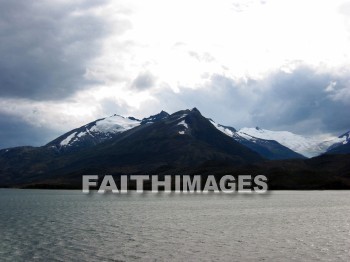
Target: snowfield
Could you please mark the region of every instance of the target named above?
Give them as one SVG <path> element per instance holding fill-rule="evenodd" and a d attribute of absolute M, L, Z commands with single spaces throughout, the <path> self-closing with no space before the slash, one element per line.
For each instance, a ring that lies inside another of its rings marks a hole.
<path fill-rule="evenodd" d="M 140 125 L 140 121 L 136 120 L 134 120 L 118 115 L 114 115 L 103 119 L 96 122 L 96 125 L 91 128 L 90 131 L 94 132 L 105 133 L 116 133 L 123 132 L 130 129 Z"/>
<path fill-rule="evenodd" d="M 209 121 L 220 131 L 225 134 L 231 137 L 234 137 L 234 132 L 229 129 L 222 126 L 218 124 L 212 120 L 210 119 Z"/>
<path fill-rule="evenodd" d="M 239 135 L 249 140 L 255 138 L 259 138 L 269 140 L 274 140 L 296 152 L 301 154 L 307 157 L 313 157 L 321 154 L 327 151 L 328 148 L 336 143 L 340 143 L 344 142 L 344 138 L 332 137 L 326 137 L 328 138 L 320 137 L 309 137 L 295 134 L 291 132 L 285 131 L 274 131 L 257 128 L 243 128 L 238 131 Z"/>
<path fill-rule="evenodd" d="M 87 135 L 93 137 L 99 134 L 107 135 L 113 133 L 115 134 L 124 132 L 137 126 L 140 125 L 140 121 L 128 118 L 118 115 L 114 115 L 109 117 L 96 121 L 95 125 L 94 125 L 88 129 L 86 125 L 85 131 L 82 131 L 77 134 L 77 132 L 72 133 L 60 142 L 60 146 L 65 147 L 70 146 L 76 142 L 81 138 Z"/>

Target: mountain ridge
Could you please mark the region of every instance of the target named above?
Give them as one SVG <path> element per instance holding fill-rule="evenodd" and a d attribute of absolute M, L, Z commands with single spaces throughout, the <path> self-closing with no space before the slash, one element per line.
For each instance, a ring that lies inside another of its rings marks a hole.
<path fill-rule="evenodd" d="M 246 134 L 242 135 L 235 128 L 219 124 L 202 116 L 197 108 L 178 111 L 170 115 L 164 111 L 141 120 L 131 117 L 124 117 L 117 115 L 99 119 L 72 130 L 41 147 L 20 147 L 0 150 L 0 186 L 31 187 L 80 188 L 81 176 L 85 174 L 110 174 L 116 176 L 123 174 L 174 174 L 178 172 L 207 175 L 211 173 L 217 176 L 228 174 L 265 174 L 271 181 L 272 188 L 279 189 L 328 189 L 350 188 L 350 168 L 347 161 L 350 157 L 346 152 L 341 155 L 333 154 L 306 159 L 278 142 L 259 138 Z M 265 130 L 260 128 L 256 131 L 262 132 Z"/>
<path fill-rule="evenodd" d="M 260 128 L 241 128 L 238 132 L 238 134 L 248 139 L 254 138 L 258 138 L 268 140 L 274 140 L 286 147 L 294 151 L 307 157 L 314 157 L 326 153 L 328 149 L 332 146 L 344 141 L 341 137 L 336 137 L 325 139 L 321 139 L 314 137 L 309 137 L 298 135 L 288 131 L 273 131 Z"/>
<path fill-rule="evenodd" d="M 83 146 L 78 150 L 59 151 L 50 142 L 45 146 L 37 148 L 18 148 L 14 150 L 0 150 L 0 164 L 1 168 L 0 176 L 5 177 L 11 182 L 21 181 L 32 182 L 40 178 L 48 178 L 58 175 L 66 176 L 67 174 L 88 168 L 106 168 L 110 170 L 147 170 L 160 168 L 165 166 L 182 167 L 198 166 L 208 161 L 215 161 L 225 163 L 229 165 L 239 165 L 263 161 L 262 157 L 257 153 L 233 140 L 216 129 L 207 119 L 202 116 L 198 110 L 182 110 L 151 124 L 137 125 L 95 145 Z M 62 142 L 53 140 L 57 143 Z"/>
<path fill-rule="evenodd" d="M 282 159 L 295 158 L 312 157 L 326 153 L 330 154 L 343 151 L 347 152 L 347 146 L 343 146 L 344 149 L 334 149 L 347 143 L 350 131 L 343 134 L 336 138 L 328 139 L 317 139 L 314 137 L 307 137 L 299 135 L 286 131 L 274 131 L 263 129 L 258 127 L 252 128 L 242 128 L 238 130 L 233 127 L 220 124 L 217 124 L 213 119 L 207 119 L 219 130 L 249 148 L 270 159 Z M 116 137 L 126 131 L 139 125 L 151 124 L 168 117 L 168 113 L 162 110 L 160 113 L 146 117 L 140 120 L 134 117 L 126 117 L 116 114 L 95 120 L 80 127 L 73 129 L 51 141 L 44 146 L 53 148 L 59 152 L 72 151 L 80 150 L 81 148 L 94 146 L 102 142 Z M 191 109 L 200 112 L 197 108 Z M 9 150 L 9 147 L 4 150 Z"/>

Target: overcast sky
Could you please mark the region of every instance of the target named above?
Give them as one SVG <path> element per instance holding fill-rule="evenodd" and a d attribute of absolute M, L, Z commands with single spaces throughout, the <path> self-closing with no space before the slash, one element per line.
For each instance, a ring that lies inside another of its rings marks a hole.
<path fill-rule="evenodd" d="M 309 0 L 219 0 L 197 1 L 179 0 L 173 1 L 151 0 L 78 1 L 60 0 L 0 0 L 0 148 L 23 145 L 43 145 L 60 134 L 99 118 L 117 113 L 123 115 L 141 118 L 164 110 L 170 113 L 183 109 L 196 107 L 205 115 L 224 125 L 230 125 L 236 128 L 257 126 L 273 130 L 286 130 L 305 135 L 338 135 L 350 129 L 350 2 L 334 0 L 313 1 Z"/>

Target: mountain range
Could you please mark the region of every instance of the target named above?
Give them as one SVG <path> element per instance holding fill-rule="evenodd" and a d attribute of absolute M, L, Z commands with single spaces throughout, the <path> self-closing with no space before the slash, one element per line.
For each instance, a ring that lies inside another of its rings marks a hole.
<path fill-rule="evenodd" d="M 330 184 L 332 188 L 346 188 L 350 183 L 348 176 L 350 168 L 343 163 L 349 156 L 349 132 L 333 139 L 321 140 L 305 137 L 284 131 L 271 131 L 258 128 L 244 128 L 237 130 L 232 127 L 219 124 L 201 115 L 198 109 L 194 108 L 169 114 L 163 111 L 158 114 L 142 119 L 114 115 L 94 121 L 64 134 L 45 145 L 40 147 L 27 146 L 0 150 L 0 186 L 33 187 L 80 187 L 81 175 L 101 173 L 114 175 L 146 173 L 163 174 L 178 172 L 194 174 L 200 172 L 207 175 L 209 171 L 215 175 L 220 176 L 229 172 L 235 174 L 253 171 L 272 176 L 275 188 L 327 188 Z M 293 177 L 294 172 L 307 174 L 297 184 L 294 179 L 289 185 L 283 185 L 281 178 L 289 174 L 286 181 Z M 312 164 L 320 162 L 321 167 L 325 160 L 325 170 L 318 170 L 318 166 Z M 317 173 L 310 181 L 309 175 Z M 311 159 L 306 158 L 324 154 Z M 276 172 L 281 175 L 273 176 Z M 342 173 L 337 172 L 340 167 Z"/>
<path fill-rule="evenodd" d="M 268 159 L 283 159 L 313 157 L 328 152 L 336 152 L 335 149 L 340 146 L 346 145 L 349 140 L 349 132 L 335 138 L 321 139 L 314 137 L 307 137 L 299 135 L 286 131 L 273 131 L 262 129 L 258 127 L 254 128 L 244 128 L 237 130 L 233 127 L 218 124 L 211 119 L 208 119 L 217 129 L 241 144 L 242 144 Z M 54 148 L 59 151 L 69 151 L 81 148 L 92 146 L 113 138 L 126 131 L 141 125 L 154 123 L 169 117 L 170 115 L 164 111 L 159 112 L 161 113 L 140 120 L 133 117 L 124 117 L 116 114 L 105 118 L 94 121 L 76 129 L 69 131 L 46 145 Z"/>

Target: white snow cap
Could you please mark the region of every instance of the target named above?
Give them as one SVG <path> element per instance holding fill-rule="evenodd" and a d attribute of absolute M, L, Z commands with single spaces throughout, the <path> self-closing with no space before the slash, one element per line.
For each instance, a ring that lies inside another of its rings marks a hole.
<path fill-rule="evenodd" d="M 79 138 L 89 135 L 93 137 L 97 134 L 102 134 L 121 133 L 126 131 L 139 125 L 140 125 L 140 120 L 132 119 L 117 115 L 114 115 L 97 121 L 90 129 L 86 128 L 85 131 L 79 132 L 77 135 L 77 132 L 72 133 L 59 143 L 62 146 L 71 146 L 74 142 L 79 141 Z"/>
<path fill-rule="evenodd" d="M 222 126 L 216 123 L 212 120 L 210 119 L 209 121 L 220 131 L 229 136 L 232 137 L 234 136 L 234 132 L 229 129 Z"/>
<path fill-rule="evenodd" d="M 307 157 L 313 157 L 319 155 L 323 153 L 332 145 L 339 142 L 341 142 L 345 139 L 334 137 L 329 137 L 325 139 L 317 137 L 309 137 L 295 134 L 291 132 L 285 131 L 275 131 L 267 130 L 259 128 L 243 128 L 238 131 L 239 135 L 249 140 L 254 138 L 258 138 L 268 140 L 274 140 L 296 152 L 301 154 Z"/>
<path fill-rule="evenodd" d="M 111 133 L 117 133 L 125 131 L 140 125 L 140 121 L 139 120 L 135 120 L 118 115 L 114 115 L 103 119 L 96 122 L 96 125 L 91 128 L 90 131 L 94 132 Z"/>

